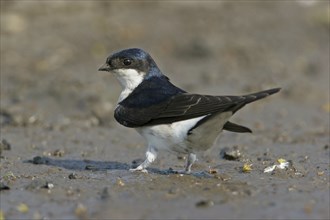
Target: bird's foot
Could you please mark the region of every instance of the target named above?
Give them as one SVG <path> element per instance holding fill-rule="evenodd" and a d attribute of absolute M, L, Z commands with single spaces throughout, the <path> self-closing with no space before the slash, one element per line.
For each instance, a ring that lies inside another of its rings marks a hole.
<path fill-rule="evenodd" d="M 149 173 L 148 172 L 146 169 L 156 158 L 157 157 L 157 153 L 156 149 L 151 146 L 149 146 L 148 151 L 146 153 L 146 157 L 145 161 L 138 166 L 139 167 L 129 169 L 129 171 L 133 172 L 138 171 L 145 173 Z"/>
<path fill-rule="evenodd" d="M 131 172 L 137 172 L 148 173 L 148 172 L 145 168 L 139 166 L 136 168 L 132 168 L 128 170 Z"/>

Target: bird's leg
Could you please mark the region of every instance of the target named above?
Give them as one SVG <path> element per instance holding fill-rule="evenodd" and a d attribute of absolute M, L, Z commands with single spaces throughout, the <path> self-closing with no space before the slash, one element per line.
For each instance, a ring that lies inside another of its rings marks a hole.
<path fill-rule="evenodd" d="M 130 169 L 130 171 L 140 171 L 146 173 L 147 173 L 146 167 L 147 168 L 157 157 L 157 151 L 153 146 L 149 146 L 147 151 L 146 154 L 146 158 L 144 162 L 142 163 L 137 167 L 133 169 Z"/>
<path fill-rule="evenodd" d="M 191 167 L 196 160 L 197 159 L 196 154 L 190 153 L 189 154 L 187 160 L 187 161 L 185 169 L 185 173 L 188 173 L 188 175 L 191 171 Z"/>

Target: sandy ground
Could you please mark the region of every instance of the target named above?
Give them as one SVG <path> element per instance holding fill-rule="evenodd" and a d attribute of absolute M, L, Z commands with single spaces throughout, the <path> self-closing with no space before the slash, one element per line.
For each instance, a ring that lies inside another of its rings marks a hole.
<path fill-rule="evenodd" d="M 329 38 L 329 1 L 272 1 L 264 2 L 250 1 L 186 2 L 172 1 L 163 3 L 100 1 L 1 1 L 1 107 L 0 111 L 1 135 L 1 206 L 0 219 L 205 219 L 241 219 L 246 218 L 269 219 L 329 219 Z M 182 157 L 163 152 L 147 173 L 130 173 L 128 169 L 144 159 L 145 142 L 135 131 L 118 125 L 113 118 L 113 112 L 121 87 L 112 75 L 96 71 L 109 53 L 128 47 L 140 47 L 150 52 L 163 72 L 177 85 L 191 92 L 210 94 L 242 94 L 274 87 L 283 87 L 280 93 L 246 107 L 234 116 L 233 121 L 248 126 L 253 130 L 253 134 L 239 134 L 223 132 L 213 148 L 200 155 L 191 175 L 180 175 L 170 171 L 182 168 L 184 161 Z M 263 172 L 266 167 L 276 164 L 281 157 L 289 162 L 289 167 L 268 173 Z M 233 158 L 223 157 L 232 151 L 241 155 Z M 248 173 L 243 171 L 243 165 L 251 165 L 252 170 Z"/>

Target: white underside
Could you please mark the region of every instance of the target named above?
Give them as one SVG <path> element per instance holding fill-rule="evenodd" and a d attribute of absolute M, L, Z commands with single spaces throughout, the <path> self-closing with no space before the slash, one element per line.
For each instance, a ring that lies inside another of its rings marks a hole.
<path fill-rule="evenodd" d="M 177 122 L 170 124 L 159 125 L 151 126 L 146 126 L 135 129 L 147 140 L 149 148 L 153 148 L 157 150 L 166 150 L 181 153 L 192 153 L 205 150 L 211 147 L 218 135 L 221 131 L 224 125 L 228 120 L 232 113 L 227 112 L 225 113 L 221 113 L 203 123 L 192 131 L 192 134 L 188 135 L 188 131 L 199 121 L 205 117 L 205 116 Z"/>

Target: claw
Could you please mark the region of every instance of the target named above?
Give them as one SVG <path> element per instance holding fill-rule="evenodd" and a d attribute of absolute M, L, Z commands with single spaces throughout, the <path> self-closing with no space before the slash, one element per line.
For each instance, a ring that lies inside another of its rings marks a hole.
<path fill-rule="evenodd" d="M 128 170 L 131 172 L 137 172 L 138 171 L 144 173 L 148 173 L 148 171 L 147 170 L 140 167 L 136 167 L 138 168 L 132 168 Z"/>

